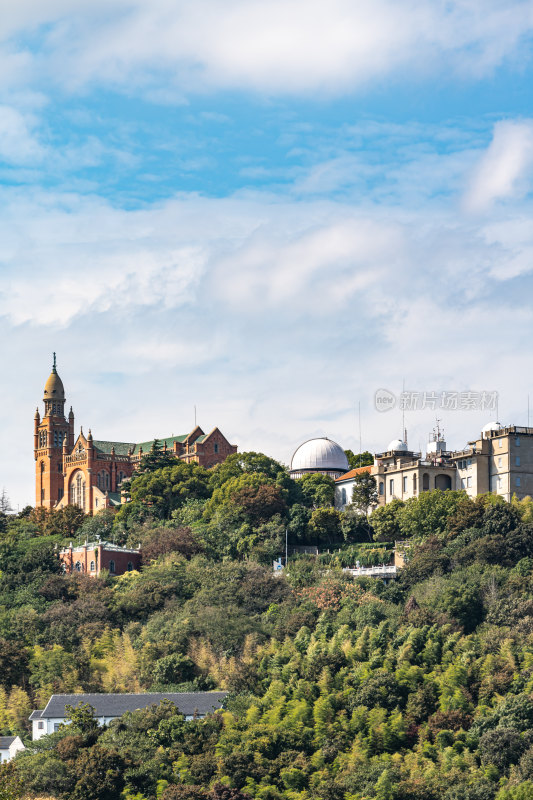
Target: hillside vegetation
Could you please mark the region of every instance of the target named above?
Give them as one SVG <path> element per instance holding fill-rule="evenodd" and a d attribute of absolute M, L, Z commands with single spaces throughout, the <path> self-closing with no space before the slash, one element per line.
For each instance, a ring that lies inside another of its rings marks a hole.
<path fill-rule="evenodd" d="M 19 733 L 28 749 L 0 772 L 0 799 L 47 796 L 65 800 L 242 800 L 244 796 L 265 800 L 531 800 L 533 790 L 533 504 L 485 496 L 472 501 L 459 492 L 434 492 L 375 511 L 368 522 L 354 507 L 341 514 L 331 508 L 332 481 L 318 476 L 292 482 L 283 467 L 262 454 L 240 454 L 212 471 L 163 462 L 155 452 L 129 487 L 132 500 L 117 513 L 86 519 L 73 507 L 53 514 L 26 510 L 17 517 L 0 516 L 0 734 Z M 86 708 L 72 712 L 72 724 L 34 744 L 29 741 L 27 719 L 32 708 L 43 707 L 52 692 L 99 691 L 193 691 L 215 688 L 229 690 L 224 712 L 187 724 L 170 704 L 126 715 L 103 729 L 96 729 Z M 117 578 L 61 575 L 56 546 L 97 536 L 143 547 L 143 569 Z M 387 560 L 391 540 L 407 540 L 408 565 L 388 587 L 378 579 L 348 579 L 340 567 L 358 560 Z M 290 544 L 316 544 L 331 551 L 318 557 L 293 555 L 283 576 L 273 575 L 271 560 L 284 552 L 286 527 Z"/>

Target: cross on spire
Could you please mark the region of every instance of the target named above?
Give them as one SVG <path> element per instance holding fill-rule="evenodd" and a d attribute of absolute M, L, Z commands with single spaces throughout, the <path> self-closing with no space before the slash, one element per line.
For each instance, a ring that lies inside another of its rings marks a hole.
<path fill-rule="evenodd" d="M 53 372 L 56 372 L 56 354 L 54 351 L 53 356 Z"/>

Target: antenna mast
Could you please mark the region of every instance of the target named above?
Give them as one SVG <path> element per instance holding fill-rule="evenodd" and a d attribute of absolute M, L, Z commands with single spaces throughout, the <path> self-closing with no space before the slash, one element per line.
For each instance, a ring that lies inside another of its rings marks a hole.
<path fill-rule="evenodd" d="M 359 467 L 361 466 L 362 456 L 362 446 L 361 423 L 361 409 L 360 402 L 359 400 L 358 407 L 358 413 L 359 435 Z"/>

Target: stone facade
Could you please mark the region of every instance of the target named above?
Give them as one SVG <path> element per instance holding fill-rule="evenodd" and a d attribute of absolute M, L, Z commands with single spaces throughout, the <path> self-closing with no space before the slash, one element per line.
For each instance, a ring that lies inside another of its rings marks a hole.
<path fill-rule="evenodd" d="M 131 477 L 142 459 L 154 446 L 154 441 L 141 443 L 95 440 L 89 428 L 87 436 L 81 430 L 76 438 L 74 430 L 74 414 L 71 406 L 67 419 L 65 415 L 65 394 L 63 384 L 57 372 L 55 354 L 53 368 L 44 390 L 44 417 L 37 408 L 34 420 L 34 454 L 36 465 L 36 506 L 55 510 L 69 504 L 77 505 L 87 513 L 92 514 L 121 503 L 121 482 Z M 228 455 L 237 452 L 237 446 L 231 444 L 217 427 L 207 434 L 197 425 L 189 434 L 158 439 L 158 445 L 163 451 L 172 453 L 178 460 L 211 468 L 224 461 Z"/>
<path fill-rule="evenodd" d="M 375 455 L 374 465 L 363 469 L 370 472 L 376 479 L 379 505 L 384 505 L 395 499 L 405 501 L 425 491 L 450 489 L 463 490 L 472 498 L 490 491 L 501 496 L 508 501 L 515 495 L 520 499 L 533 495 L 533 427 L 503 426 L 493 422 L 484 428 L 479 438 L 468 443 L 467 447 L 458 451 L 449 451 L 439 432 L 435 433 L 428 445 L 426 455 L 408 450 L 405 444 L 398 439 L 399 448 Z M 356 473 L 361 470 L 352 470 L 336 480 L 335 505 L 341 509 L 350 502 Z"/>

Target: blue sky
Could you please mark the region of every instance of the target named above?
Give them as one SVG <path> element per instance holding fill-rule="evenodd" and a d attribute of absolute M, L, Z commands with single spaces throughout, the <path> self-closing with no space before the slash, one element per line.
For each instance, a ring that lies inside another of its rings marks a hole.
<path fill-rule="evenodd" d="M 517 0 L 444 2 L 408 0 L 198 0 L 194 4 L 173 0 L 21 0 L 0 17 L 0 331 L 4 368 L 0 480 L 16 505 L 33 500 L 32 420 L 55 352 L 76 421 L 98 437 L 141 441 L 190 429 L 196 407 L 205 430 L 217 425 L 242 449 L 260 449 L 286 462 L 299 441 L 324 434 L 355 450 L 358 446 L 357 404 L 361 404 L 363 446 L 377 451 L 402 432 L 400 412 L 376 413 L 372 401 L 376 389 L 432 391 L 498 390 L 501 422 L 524 424 L 531 381 L 533 235 L 532 212 L 533 150 L 533 4 Z M 485 412 L 441 413 L 450 446 L 462 446 L 488 420 Z M 436 414 L 428 410 L 405 413 L 411 446 L 423 446 Z"/>

